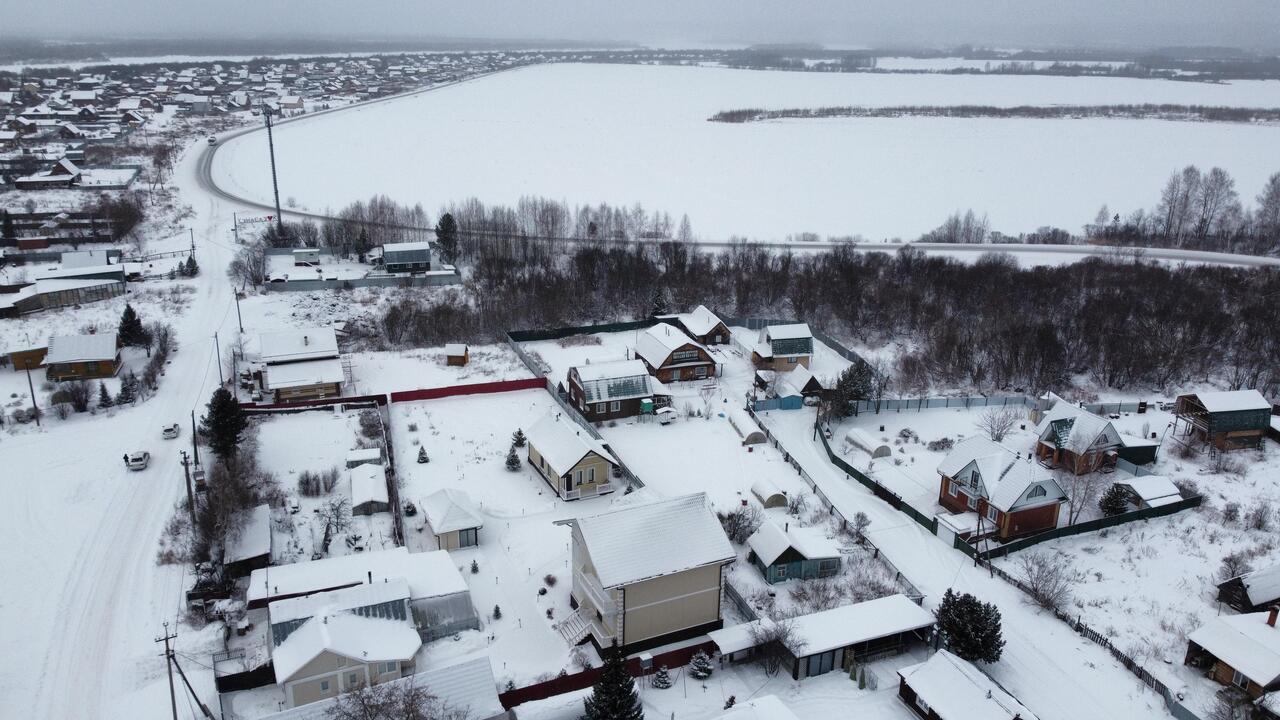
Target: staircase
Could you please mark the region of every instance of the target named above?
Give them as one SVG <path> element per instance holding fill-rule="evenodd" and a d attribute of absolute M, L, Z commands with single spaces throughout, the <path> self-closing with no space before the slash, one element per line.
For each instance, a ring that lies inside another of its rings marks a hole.
<path fill-rule="evenodd" d="M 561 635 L 570 647 L 576 646 L 586 639 L 591 627 L 590 621 L 582 615 L 582 610 L 580 609 L 563 620 L 553 625 L 554 629 Z"/>

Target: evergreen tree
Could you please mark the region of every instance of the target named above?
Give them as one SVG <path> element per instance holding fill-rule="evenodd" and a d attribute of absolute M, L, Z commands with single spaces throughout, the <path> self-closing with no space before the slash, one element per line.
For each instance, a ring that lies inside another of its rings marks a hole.
<path fill-rule="evenodd" d="M 12 217 L 6 209 L 0 212 L 0 239 L 9 240 L 16 238 L 16 234 Z"/>
<path fill-rule="evenodd" d="M 852 415 L 855 403 L 871 396 L 874 384 L 874 371 L 865 363 L 854 363 L 839 375 L 835 386 L 832 390 L 828 404 L 827 414 L 831 417 L 838 420 Z"/>
<path fill-rule="evenodd" d="M 666 300 L 665 294 L 660 287 L 655 286 L 652 291 L 650 301 L 651 309 L 649 313 L 651 317 L 669 314 L 670 310 Z"/>
<path fill-rule="evenodd" d="M 668 689 L 673 685 L 667 667 L 662 665 L 652 679 L 652 686 L 658 689 Z"/>
<path fill-rule="evenodd" d="M 698 680 L 704 680 L 708 678 L 712 675 L 714 668 L 710 657 L 703 651 L 700 650 L 692 657 L 689 671 L 690 676 Z"/>
<path fill-rule="evenodd" d="M 114 402 L 104 382 L 99 381 L 98 408 L 109 408 L 113 406 Z"/>
<path fill-rule="evenodd" d="M 182 273 L 187 277 L 196 277 L 199 273 L 199 267 L 195 260 L 194 255 L 190 255 L 182 267 Z"/>
<path fill-rule="evenodd" d="M 505 464 L 507 470 L 514 472 L 520 469 L 521 462 L 519 456 L 516 451 L 516 448 L 513 444 L 506 455 Z"/>
<path fill-rule="evenodd" d="M 937 611 L 938 629 L 943 641 L 949 650 L 963 659 L 970 661 L 996 662 L 1000 658 L 1004 644 L 1002 637 L 1000 612 L 993 604 L 985 603 L 968 593 L 958 595 L 948 588 Z"/>
<path fill-rule="evenodd" d="M 417 459 L 418 464 L 424 464 L 430 461 L 429 460 L 425 447 L 420 447 Z"/>
<path fill-rule="evenodd" d="M 492 620 L 497 620 L 501 619 L 502 615 L 499 605 L 495 604 L 492 615 Z"/>
<path fill-rule="evenodd" d="M 138 390 L 138 381 L 132 370 L 126 370 L 121 377 L 121 387 L 115 399 L 115 405 L 121 405 L 130 404 L 136 401 Z"/>
<path fill-rule="evenodd" d="M 722 709 L 727 710 L 733 708 L 736 704 L 736 696 L 730 695 L 727 699 Z"/>
<path fill-rule="evenodd" d="M 239 404 L 227 389 L 219 387 L 213 394 L 207 406 L 207 413 L 204 421 L 203 428 L 213 452 L 219 459 L 226 459 L 235 455 L 242 435 L 247 426 L 247 418 Z"/>
<path fill-rule="evenodd" d="M 118 326 L 118 338 L 123 345 L 133 347 L 144 347 L 148 345 L 149 335 L 140 318 L 130 304 L 126 304 Z"/>
<path fill-rule="evenodd" d="M 441 216 L 435 228 L 437 244 L 441 259 L 446 264 L 454 265 L 457 259 L 459 248 L 458 227 L 456 221 L 450 213 L 446 213 Z"/>
<path fill-rule="evenodd" d="M 615 643 L 603 652 L 603 672 L 593 688 L 591 695 L 584 700 L 584 714 L 581 720 L 643 720 L 644 714 L 634 682 L 626 668 L 625 658 Z"/>
<path fill-rule="evenodd" d="M 517 429 L 512 437 L 512 443 L 514 447 L 519 448 L 525 447 L 527 439 L 521 429 Z"/>
<path fill-rule="evenodd" d="M 1119 485 L 1113 484 L 1103 495 L 1099 501 L 1099 507 L 1104 516 L 1109 517 L 1122 514 L 1128 511 L 1128 497 L 1126 493 Z"/>

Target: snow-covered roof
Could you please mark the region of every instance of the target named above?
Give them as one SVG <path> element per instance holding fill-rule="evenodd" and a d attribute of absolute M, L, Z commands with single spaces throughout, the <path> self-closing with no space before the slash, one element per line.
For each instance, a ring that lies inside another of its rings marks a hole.
<path fill-rule="evenodd" d="M 770 498 L 781 497 L 785 500 L 786 496 L 781 491 L 772 481 L 765 477 L 761 477 L 752 482 L 751 489 L 752 494 L 763 503 Z"/>
<path fill-rule="evenodd" d="M 595 452 L 608 461 L 616 464 L 616 460 L 603 445 L 578 424 L 560 413 L 546 415 L 529 429 L 527 435 L 529 443 L 557 473 L 566 473 L 590 452 Z"/>
<path fill-rule="evenodd" d="M 1268 612 L 1260 612 L 1229 616 L 1219 616 L 1189 635 L 1188 639 L 1263 687 L 1268 686 L 1280 677 L 1280 629 L 1267 624 Z"/>
<path fill-rule="evenodd" d="M 647 397 L 653 394 L 650 388 L 650 376 L 643 361 L 637 359 L 616 361 L 578 366 L 574 368 L 582 385 L 586 402 L 591 403 Z"/>
<path fill-rule="evenodd" d="M 40 271 L 39 277 L 43 279 L 60 279 L 73 278 L 91 275 L 113 274 L 123 278 L 125 274 L 125 268 L 118 264 L 110 265 L 105 263 L 94 266 L 69 266 L 56 269 Z"/>
<path fill-rule="evenodd" d="M 651 367 L 656 368 L 662 367 L 672 352 L 685 345 L 691 345 L 706 350 L 702 346 L 679 329 L 664 323 L 659 323 L 648 328 L 640 334 L 635 347 L 637 356 L 643 358 Z"/>
<path fill-rule="evenodd" d="M 1194 395 L 1209 413 L 1251 410 L 1271 410 L 1271 404 L 1256 390 L 1249 389 L 1245 390 L 1225 391 L 1194 393 Z"/>
<path fill-rule="evenodd" d="M 735 557 L 734 551 L 707 502 L 705 492 L 629 506 L 617 510 L 569 521 L 577 526 L 603 588 L 612 588 L 707 565 L 731 562 Z"/>
<path fill-rule="evenodd" d="M 358 448 L 350 451 L 346 454 L 345 461 L 347 465 L 356 466 L 363 464 L 381 464 L 382 460 L 381 448 L 374 447 L 372 448 Z"/>
<path fill-rule="evenodd" d="M 405 578 L 410 584 L 411 598 L 415 600 L 450 595 L 467 591 L 467 585 L 446 551 L 411 553 L 404 546 L 387 550 L 373 551 L 258 569 L 252 572 L 246 594 L 247 601 L 252 605 L 260 605 L 269 600 L 313 593 L 395 578 Z"/>
<path fill-rule="evenodd" d="M 270 505 L 263 503 L 243 513 L 245 520 L 238 533 L 227 539 L 224 552 L 224 563 L 237 562 L 271 554 Z"/>
<path fill-rule="evenodd" d="M 1065 496 L 1056 480 L 1034 461 L 1030 453 L 1024 455 L 1013 452 L 993 441 L 981 436 L 975 436 L 957 443 L 952 450 L 939 464 L 938 473 L 954 479 L 971 464 L 975 464 L 988 503 L 1003 511 L 1009 511 L 1034 484 L 1046 484 L 1046 501 Z"/>
<path fill-rule="evenodd" d="M 1131 478 L 1116 483 L 1131 488 L 1143 502 L 1153 507 L 1164 505 L 1182 500 L 1181 493 L 1168 477 L 1151 475 Z"/>
<path fill-rule="evenodd" d="M 421 646 L 421 639 L 413 625 L 407 620 L 373 618 L 344 613 L 312 617 L 271 652 L 277 685 L 286 682 L 311 661 L 325 651 L 364 663 L 395 661 L 406 661 L 412 658 Z"/>
<path fill-rule="evenodd" d="M 789 709 L 783 703 L 776 695 L 768 695 L 738 703 L 714 720 L 799 720 L 797 716 Z"/>
<path fill-rule="evenodd" d="M 403 258 L 398 258 L 395 260 L 400 262 L 417 258 L 428 258 L 433 244 L 429 241 L 421 241 L 417 242 L 412 242 L 388 244 L 383 246 L 383 257 L 388 258 L 392 255 L 407 255 Z"/>
<path fill-rule="evenodd" d="M 803 657 L 901 633 L 930 627 L 936 622 L 933 615 L 900 593 L 793 618 L 792 623 L 793 636 L 797 645 L 792 651 Z"/>
<path fill-rule="evenodd" d="M 329 358 L 271 365 L 264 368 L 264 386 L 269 390 L 276 390 L 330 383 L 342 383 L 344 379 L 344 372 L 341 360 L 337 358 Z"/>
<path fill-rule="evenodd" d="M 386 476 L 385 472 L 381 465 L 373 464 L 362 464 L 348 470 L 350 477 L 352 506 L 358 506 L 370 502 L 384 503 L 389 503 Z"/>
<path fill-rule="evenodd" d="M 974 665 L 945 650 L 940 650 L 925 662 L 904 668 L 897 672 L 934 713 L 944 720 L 1037 720 L 1036 716 Z"/>
<path fill-rule="evenodd" d="M 87 250 L 61 253 L 59 263 L 62 268 L 97 268 L 111 265 L 111 258 L 120 254 L 116 252 L 110 253 L 104 250 Z"/>
<path fill-rule="evenodd" d="M 270 624 L 274 625 L 299 620 L 304 620 L 315 616 L 377 605 L 398 600 L 408 600 L 410 596 L 409 584 L 402 577 L 373 583 L 276 601 L 269 604 L 268 609 Z"/>
<path fill-rule="evenodd" d="M 766 616 L 758 620 L 725 627 L 724 628 L 706 633 L 722 654 L 729 654 L 754 647 L 756 644 L 752 636 L 753 629 L 757 627 L 769 628 L 774 625 L 773 621 Z"/>
<path fill-rule="evenodd" d="M 335 358 L 339 355 L 336 334 L 332 328 L 309 328 L 262 333 L 260 337 L 260 353 L 262 362 L 268 364 L 283 363 L 326 358 Z"/>
<path fill-rule="evenodd" d="M 808 527 L 780 528 L 773 521 L 766 519 L 757 531 L 748 538 L 748 545 L 756 555 L 766 566 L 771 565 L 789 548 L 793 548 L 806 559 L 838 557 L 840 550 L 839 545 L 826 536 L 826 532 L 822 528 Z"/>
<path fill-rule="evenodd" d="M 444 345 L 444 351 L 447 357 L 459 357 L 465 355 L 468 349 L 467 345 L 459 343 L 452 343 Z"/>
<path fill-rule="evenodd" d="M 117 337 L 115 332 L 89 335 L 72 335 L 54 336 L 50 338 L 48 349 L 44 362 L 48 364 L 114 360 L 117 355 Z"/>
<path fill-rule="evenodd" d="M 798 339 L 811 338 L 812 333 L 807 323 L 793 323 L 795 324 L 775 325 L 769 325 L 766 329 L 767 337 L 771 340 Z"/>
<path fill-rule="evenodd" d="M 747 544 L 765 566 L 771 565 L 792 545 L 783 529 L 767 518 L 754 533 L 748 538 Z"/>
<path fill-rule="evenodd" d="M 483 523 L 470 498 L 464 491 L 452 488 L 444 488 L 428 496 L 422 503 L 427 520 L 433 532 L 439 534 L 465 529 L 482 527 Z"/>
<path fill-rule="evenodd" d="M 1280 597 L 1280 563 L 1269 567 L 1256 570 L 1245 574 L 1240 578 L 1243 584 L 1250 603 L 1255 606 L 1274 601 Z"/>
<path fill-rule="evenodd" d="M 1039 439 L 1053 443 L 1055 446 L 1068 449 L 1084 449 L 1091 448 L 1102 434 L 1111 428 L 1111 435 L 1117 435 L 1110 421 L 1059 398 L 1057 402 L 1045 413 L 1035 428 Z"/>
<path fill-rule="evenodd" d="M 701 336 L 705 335 L 722 323 L 720 319 L 704 305 L 700 305 L 691 312 L 679 314 L 676 316 L 681 325 L 694 335 Z"/>

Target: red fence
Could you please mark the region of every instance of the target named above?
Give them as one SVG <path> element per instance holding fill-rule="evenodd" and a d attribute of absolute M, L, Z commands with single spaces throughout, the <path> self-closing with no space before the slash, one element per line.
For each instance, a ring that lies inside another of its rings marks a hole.
<path fill-rule="evenodd" d="M 427 400 L 466 395 L 499 393 L 532 389 L 546 389 L 547 383 L 546 378 L 528 378 L 522 379 L 473 384 L 395 392 L 391 393 L 391 403 L 423 400 Z"/>
<path fill-rule="evenodd" d="M 602 673 L 602 668 L 592 668 L 577 673 L 556 678 L 543 682 L 499 694 L 499 700 L 505 709 L 510 709 L 517 705 L 591 687 Z M 710 641 L 681 648 L 653 656 L 653 664 L 648 671 L 642 670 L 638 658 L 631 658 L 627 663 L 628 672 L 634 677 L 655 673 L 659 667 L 665 666 L 672 669 L 687 665 L 699 650 L 711 655 L 715 648 L 715 644 Z"/>

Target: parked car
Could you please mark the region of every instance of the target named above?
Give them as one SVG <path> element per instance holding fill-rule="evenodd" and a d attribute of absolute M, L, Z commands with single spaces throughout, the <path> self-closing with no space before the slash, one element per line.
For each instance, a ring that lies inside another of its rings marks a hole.
<path fill-rule="evenodd" d="M 216 145 L 217 141 L 217 138 L 212 135 L 208 137 L 208 144 L 211 145 Z"/>
<path fill-rule="evenodd" d="M 126 464 L 129 469 L 135 471 L 145 470 L 148 466 L 150 461 L 150 455 L 148 451 L 136 451 L 128 454 Z"/>
<path fill-rule="evenodd" d="M 162 437 L 165 439 L 173 439 L 178 437 L 180 432 L 180 426 L 177 422 L 172 424 L 162 427 Z"/>
<path fill-rule="evenodd" d="M 300 506 L 299 502 L 296 497 L 291 497 L 288 501 L 288 509 L 291 514 L 296 514 L 300 512 Z"/>

